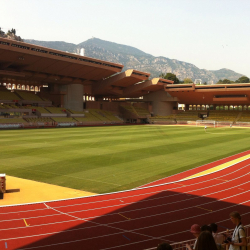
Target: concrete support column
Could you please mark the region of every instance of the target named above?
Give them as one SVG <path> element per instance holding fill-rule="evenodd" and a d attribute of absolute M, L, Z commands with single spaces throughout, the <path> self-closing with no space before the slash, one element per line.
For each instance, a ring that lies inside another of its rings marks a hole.
<path fill-rule="evenodd" d="M 67 85 L 67 92 L 65 96 L 64 97 L 64 107 L 70 109 L 77 111 L 83 111 L 83 94 L 84 86 L 80 84 L 71 84 Z"/>
<path fill-rule="evenodd" d="M 174 108 L 178 109 L 178 104 L 175 98 L 171 97 L 168 93 L 163 90 L 155 92 L 154 92 L 147 95 L 143 97 L 144 101 L 150 101 L 152 105 L 152 111 L 153 115 L 167 116 L 168 115 L 172 114 Z"/>
<path fill-rule="evenodd" d="M 152 110 L 154 115 L 166 116 L 172 114 L 173 109 L 176 105 L 176 103 L 163 101 L 153 101 L 152 104 Z"/>

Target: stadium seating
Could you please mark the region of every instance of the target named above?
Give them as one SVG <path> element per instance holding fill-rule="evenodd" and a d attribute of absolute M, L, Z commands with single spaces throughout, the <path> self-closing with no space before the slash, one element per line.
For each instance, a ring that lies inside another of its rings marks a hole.
<path fill-rule="evenodd" d="M 47 117 L 41 117 L 37 118 L 39 117 L 36 117 L 32 118 L 24 118 L 27 122 L 32 123 L 44 123 L 53 122 L 53 120 L 51 118 Z"/>
<path fill-rule="evenodd" d="M 120 118 L 119 118 L 112 113 L 113 112 L 103 110 L 101 111 L 103 115 L 104 114 L 110 121 L 118 122 L 122 122 L 124 121 Z"/>
<path fill-rule="evenodd" d="M 51 119 L 58 123 L 62 122 L 63 123 L 70 123 L 75 122 L 73 123 L 77 122 L 74 118 L 70 117 L 51 117 Z"/>
<path fill-rule="evenodd" d="M 0 119 L 0 123 L 3 124 L 14 124 L 18 123 L 23 124 L 27 124 L 27 122 L 22 118 L 3 118 L 5 119 Z"/>
<path fill-rule="evenodd" d="M 1 90 L 0 93 L 0 100 L 12 100 L 10 101 L 16 100 L 20 100 L 21 98 L 15 94 L 15 93 L 8 90 Z"/>
<path fill-rule="evenodd" d="M 49 113 L 56 114 L 65 114 L 65 111 L 63 110 L 67 110 L 65 108 L 53 107 L 47 107 L 45 108 Z"/>
<path fill-rule="evenodd" d="M 238 120 L 236 121 L 239 122 L 250 122 L 250 111 L 242 111 L 240 114 L 240 116 Z"/>
<path fill-rule="evenodd" d="M 173 115 L 165 116 L 154 116 L 149 118 L 149 121 L 152 123 L 164 123 L 169 122 L 173 123 L 171 122 L 176 122 L 174 113 Z"/>
<path fill-rule="evenodd" d="M 171 122 L 175 121 L 177 122 L 188 121 L 192 121 L 201 120 L 198 116 L 199 113 L 204 113 L 207 111 L 192 110 L 189 111 L 181 112 L 167 116 L 158 116 L 150 117 L 149 119 L 150 121 L 155 123 L 160 122 Z M 240 116 L 241 112 L 240 111 L 228 110 L 211 110 L 213 111 L 209 111 L 209 115 L 206 119 L 205 117 L 204 120 L 213 120 L 219 122 L 228 122 L 235 123 Z M 243 110 L 241 118 L 237 121 L 248 121 L 250 122 L 250 112 L 248 111 L 244 111 Z"/>
<path fill-rule="evenodd" d="M 15 91 L 19 97 L 20 96 L 23 100 L 35 101 L 39 101 L 40 102 L 44 100 L 42 99 L 37 95 L 32 92 L 26 91 L 17 91 L 19 90 Z"/>
<path fill-rule="evenodd" d="M 69 113 L 74 114 L 85 114 L 85 112 L 83 111 L 77 111 L 70 109 L 66 109 Z"/>
<path fill-rule="evenodd" d="M 144 108 L 133 106 L 133 107 L 135 111 L 139 117 L 145 117 L 150 116 L 150 114 L 148 110 Z"/>
<path fill-rule="evenodd" d="M 42 114 L 45 114 L 50 113 L 46 108 L 40 107 L 32 107 L 32 109 L 36 109 L 38 111 Z"/>
<path fill-rule="evenodd" d="M 101 120 L 97 117 L 92 114 L 91 112 L 87 111 L 85 111 L 84 114 L 86 116 L 82 117 L 75 117 L 76 120 L 80 122 L 82 122 L 89 121 L 87 122 L 96 121 L 103 121 Z"/>
<path fill-rule="evenodd" d="M 0 107 L 0 109 L 15 109 L 19 108 L 19 107 L 13 104 L 1 104 Z"/>
<path fill-rule="evenodd" d="M 221 121 L 228 122 L 235 122 L 237 118 L 240 113 L 240 111 L 228 110 L 222 110 L 224 111 L 218 110 L 214 110 L 209 112 L 209 117 L 206 119 L 209 120 Z"/>
<path fill-rule="evenodd" d="M 110 121 L 105 115 L 100 112 L 100 110 L 94 109 L 89 109 L 89 113 L 93 115 L 93 116 L 97 118 L 101 121 L 105 122 L 109 122 Z"/>
<path fill-rule="evenodd" d="M 123 105 L 119 105 L 128 111 L 132 113 L 137 116 L 138 115 L 134 107 L 130 104 L 121 104 Z"/>
<path fill-rule="evenodd" d="M 199 119 L 198 114 L 199 113 L 203 111 L 193 110 L 186 110 L 188 111 L 183 111 L 176 114 L 175 119 L 178 121 L 194 121 Z"/>
<path fill-rule="evenodd" d="M 81 122 L 86 121 L 101 121 L 104 123 L 117 122 L 115 123 L 120 122 L 118 123 L 122 122 L 122 120 L 115 116 L 112 112 L 96 109 L 89 109 L 88 111 L 80 112 L 76 112 L 71 110 L 69 110 L 75 114 L 83 114 L 86 116 L 84 117 L 76 117 L 74 118 Z"/>

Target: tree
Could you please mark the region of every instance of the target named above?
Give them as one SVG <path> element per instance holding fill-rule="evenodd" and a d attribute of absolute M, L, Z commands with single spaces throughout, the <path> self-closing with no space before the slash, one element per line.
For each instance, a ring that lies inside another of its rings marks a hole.
<path fill-rule="evenodd" d="M 241 77 L 237 80 L 234 82 L 241 83 L 249 83 L 250 82 L 248 77 L 244 76 Z"/>
<path fill-rule="evenodd" d="M 221 79 L 215 84 L 230 84 L 234 82 L 228 79 L 225 79 L 221 80 Z"/>
<path fill-rule="evenodd" d="M 23 41 L 23 39 L 19 36 L 16 35 L 16 29 L 12 28 L 10 31 L 9 29 L 6 35 L 1 29 L 0 27 L 0 36 L 5 37 L 7 37 L 14 40 L 19 41 Z"/>
<path fill-rule="evenodd" d="M 162 72 L 160 76 L 160 77 L 166 79 L 173 81 L 174 81 L 174 84 L 178 84 L 179 83 L 179 79 L 177 78 L 175 74 L 170 73 L 166 73 L 165 76 Z"/>
<path fill-rule="evenodd" d="M 7 35 L 14 35 L 15 37 L 16 33 L 16 30 L 12 28 L 11 30 L 8 30 Z"/>
<path fill-rule="evenodd" d="M 184 83 L 193 83 L 192 79 L 188 78 L 184 78 Z"/>
<path fill-rule="evenodd" d="M 6 35 L 5 34 L 5 33 L 0 26 L 0 36 Z"/>
<path fill-rule="evenodd" d="M 163 73 L 162 72 L 159 76 L 160 78 L 164 78 L 165 74 Z"/>
<path fill-rule="evenodd" d="M 230 84 L 232 82 L 228 79 L 225 79 L 221 82 L 224 84 Z"/>

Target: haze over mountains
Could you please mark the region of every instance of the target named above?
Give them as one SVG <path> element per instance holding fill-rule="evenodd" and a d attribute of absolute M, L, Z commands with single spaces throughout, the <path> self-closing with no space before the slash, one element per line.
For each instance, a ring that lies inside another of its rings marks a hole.
<path fill-rule="evenodd" d="M 97 38 L 91 38 L 79 44 L 68 43 L 59 41 L 41 41 L 29 39 L 25 39 L 26 42 L 54 49 L 65 51 L 72 53 L 76 53 L 79 48 L 85 48 L 85 56 L 99 59 L 122 64 L 124 65 L 124 70 L 130 69 L 132 68 L 141 71 L 151 73 L 151 77 L 158 77 L 162 73 L 168 73 L 168 72 L 176 74 L 179 79 L 182 80 L 187 77 L 193 80 L 198 79 L 209 84 L 216 83 L 220 79 L 227 79 L 235 81 L 236 80 L 243 75 L 228 69 L 211 70 L 201 69 L 192 64 L 174 59 L 170 59 L 162 56 L 156 57 L 153 56 L 133 47 L 102 40 Z"/>

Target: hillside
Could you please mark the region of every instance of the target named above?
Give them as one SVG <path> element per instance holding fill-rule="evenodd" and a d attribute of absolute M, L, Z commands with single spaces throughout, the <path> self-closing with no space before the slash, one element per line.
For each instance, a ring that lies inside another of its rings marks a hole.
<path fill-rule="evenodd" d="M 176 74 L 179 79 L 182 80 L 187 77 L 193 80 L 198 79 L 202 79 L 202 82 L 215 83 L 220 79 L 226 78 L 234 81 L 243 75 L 228 69 L 211 70 L 201 69 L 192 64 L 174 59 L 170 59 L 165 57 L 155 57 L 136 48 L 129 46 L 102 40 L 97 38 L 93 38 L 79 44 L 68 43 L 60 41 L 41 41 L 26 39 L 25 42 L 26 42 L 42 46 L 69 52 L 76 53 L 78 48 L 85 48 L 85 56 L 122 64 L 124 65 L 124 71 L 131 68 L 151 73 L 151 77 L 158 77 L 162 73 L 170 72 Z"/>

